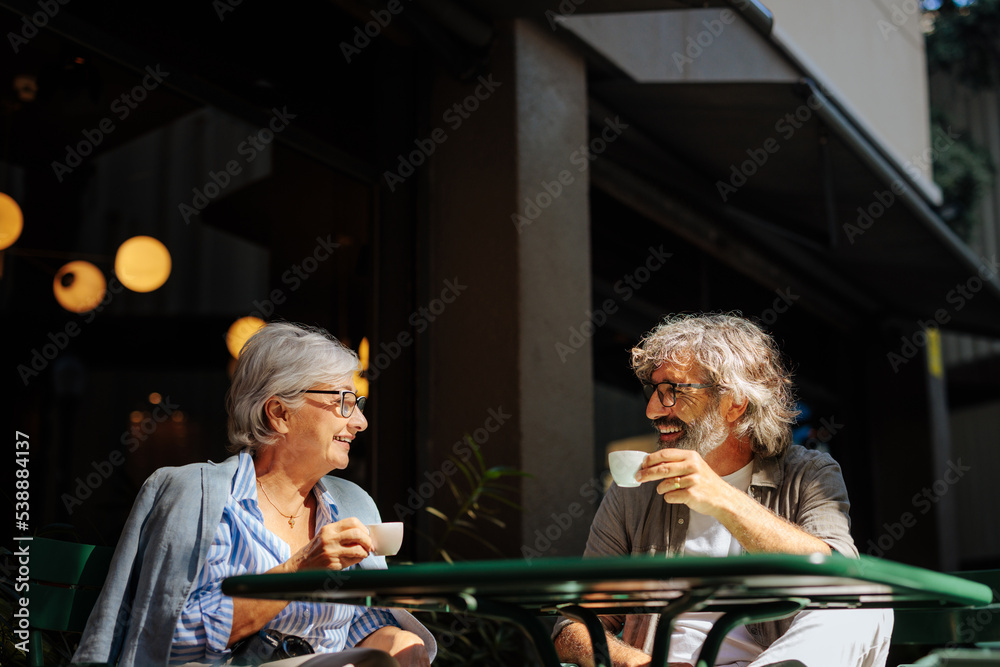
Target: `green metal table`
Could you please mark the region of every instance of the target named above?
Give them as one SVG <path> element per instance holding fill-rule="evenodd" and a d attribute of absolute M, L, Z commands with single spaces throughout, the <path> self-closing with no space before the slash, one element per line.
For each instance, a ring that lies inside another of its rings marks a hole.
<path fill-rule="evenodd" d="M 909 644 L 960 647 L 992 643 L 994 650 L 1000 650 L 1000 570 L 978 570 L 953 573 L 962 578 L 978 582 L 990 587 L 994 593 L 993 603 L 986 606 L 950 608 L 938 610 L 919 609 L 903 610 L 896 613 L 893 635 L 893 644 Z"/>
<path fill-rule="evenodd" d="M 532 641 L 547 667 L 561 664 L 541 616 L 561 614 L 583 622 L 591 633 L 597 666 L 611 666 L 600 614 L 661 614 L 654 641 L 652 664 L 665 666 L 674 617 L 685 611 L 723 611 L 707 638 L 697 665 L 712 665 L 725 635 L 737 625 L 786 617 L 805 609 L 826 609 L 973 606 L 989 604 L 993 591 L 983 584 L 929 570 L 864 556 L 857 560 L 838 556 L 761 554 L 724 558 L 682 557 L 563 558 L 404 565 L 385 570 L 314 571 L 288 574 L 241 575 L 226 579 L 221 587 L 225 595 L 466 613 L 512 621 L 521 627 Z"/>

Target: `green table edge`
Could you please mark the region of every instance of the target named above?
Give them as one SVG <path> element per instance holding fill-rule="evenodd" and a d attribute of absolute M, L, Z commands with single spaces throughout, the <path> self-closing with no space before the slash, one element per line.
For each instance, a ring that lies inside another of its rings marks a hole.
<path fill-rule="evenodd" d="M 841 577 L 913 591 L 933 593 L 936 602 L 960 606 L 989 605 L 994 594 L 987 585 L 951 575 L 863 555 L 857 559 L 840 556 L 768 554 L 755 554 L 725 558 L 687 557 L 674 559 L 640 556 L 589 558 L 549 558 L 526 561 L 519 559 L 399 565 L 383 570 L 312 571 L 295 573 L 240 575 L 228 578 L 222 583 L 222 593 L 232 596 L 249 596 L 248 591 L 262 595 L 279 595 L 292 587 L 301 590 L 330 587 L 344 591 L 400 587 L 411 588 L 426 585 L 463 586 L 473 591 L 486 586 L 508 586 L 512 583 L 563 586 L 573 583 L 661 579 L 668 575 L 677 578 L 803 575 Z M 942 607 L 928 600 L 927 607 Z M 677 573 L 669 573 L 675 561 Z"/>

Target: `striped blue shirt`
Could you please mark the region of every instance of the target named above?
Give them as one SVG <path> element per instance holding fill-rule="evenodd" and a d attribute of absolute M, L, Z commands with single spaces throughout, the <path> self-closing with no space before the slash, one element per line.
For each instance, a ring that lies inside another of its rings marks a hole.
<path fill-rule="evenodd" d="M 227 577 L 240 574 L 265 572 L 292 557 L 289 545 L 266 529 L 258 503 L 253 459 L 245 452 L 241 452 L 237 472 L 233 479 L 231 493 L 204 563 L 175 628 L 169 663 L 177 666 L 189 662 L 214 662 L 226 659 L 231 651 L 227 647 L 233 623 L 233 599 L 221 593 L 221 582 Z M 310 643 L 316 652 L 333 652 L 352 647 L 380 627 L 398 624 L 388 611 L 340 604 L 291 602 L 264 627 L 301 637 Z M 337 507 L 331 495 L 318 485 L 312 490 L 317 500 L 315 530 L 339 519 Z"/>

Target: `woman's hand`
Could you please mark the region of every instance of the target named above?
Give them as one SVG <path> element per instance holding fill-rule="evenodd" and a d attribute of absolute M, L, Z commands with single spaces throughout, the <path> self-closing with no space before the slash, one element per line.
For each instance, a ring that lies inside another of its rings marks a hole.
<path fill-rule="evenodd" d="M 421 638 L 417 635 L 394 626 L 384 626 L 366 637 L 356 645 L 360 648 L 369 648 L 381 650 L 387 652 L 395 658 L 402 667 L 429 667 L 430 663 L 429 656 Z"/>
<path fill-rule="evenodd" d="M 368 556 L 373 546 L 368 530 L 355 516 L 323 526 L 307 544 L 295 553 L 284 565 L 284 570 L 290 572 L 322 569 L 333 570 L 341 570 L 361 562 Z"/>

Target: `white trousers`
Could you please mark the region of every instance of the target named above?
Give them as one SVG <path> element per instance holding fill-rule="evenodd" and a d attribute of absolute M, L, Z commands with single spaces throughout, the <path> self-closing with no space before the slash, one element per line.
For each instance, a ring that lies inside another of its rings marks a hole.
<path fill-rule="evenodd" d="M 884 667 L 887 661 L 893 625 L 893 610 L 875 609 L 855 609 L 851 610 L 828 610 L 799 612 L 795 617 L 788 631 L 750 663 L 739 663 L 732 667 L 763 667 L 787 660 L 796 660 L 809 667 Z"/>

